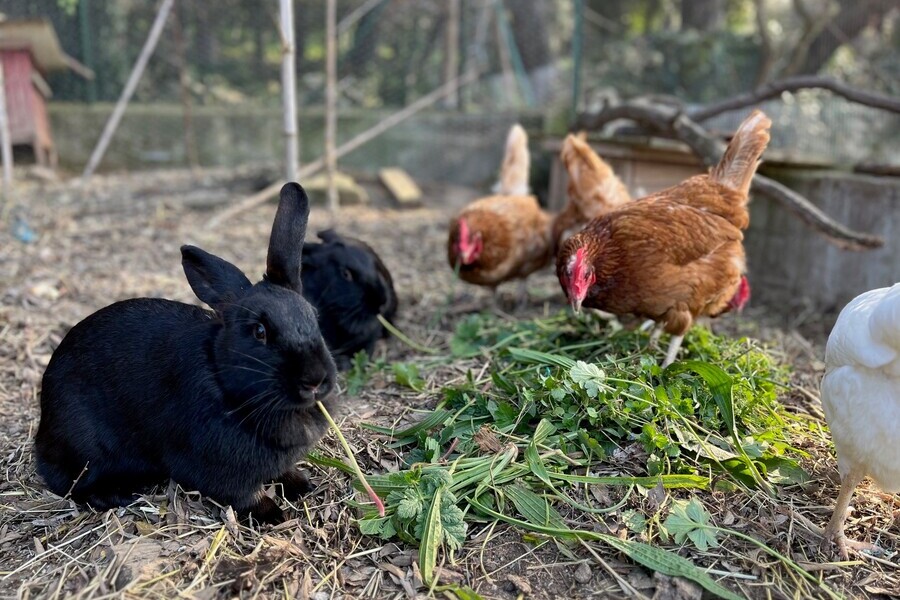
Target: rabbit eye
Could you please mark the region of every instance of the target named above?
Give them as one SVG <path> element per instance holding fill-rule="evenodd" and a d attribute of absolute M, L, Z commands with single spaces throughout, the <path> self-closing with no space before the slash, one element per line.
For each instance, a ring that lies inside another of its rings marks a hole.
<path fill-rule="evenodd" d="M 352 272 L 348 269 L 347 268 L 343 268 L 341 272 L 342 277 L 346 280 L 352 282 L 353 280 L 353 276 Z"/>
<path fill-rule="evenodd" d="M 257 323 L 254 328 L 254 336 L 259 342 L 266 343 L 266 337 L 267 333 L 265 328 L 263 324 Z"/>

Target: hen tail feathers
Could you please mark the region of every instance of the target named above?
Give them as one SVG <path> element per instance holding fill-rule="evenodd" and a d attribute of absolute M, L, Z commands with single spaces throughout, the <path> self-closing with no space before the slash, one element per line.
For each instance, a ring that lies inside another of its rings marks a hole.
<path fill-rule="evenodd" d="M 769 130 L 772 122 L 761 110 L 755 110 L 739 127 L 719 163 L 712 171 L 711 176 L 713 180 L 740 192 L 746 197 L 749 191 L 750 184 L 760 162 L 760 159 L 770 140 Z"/>

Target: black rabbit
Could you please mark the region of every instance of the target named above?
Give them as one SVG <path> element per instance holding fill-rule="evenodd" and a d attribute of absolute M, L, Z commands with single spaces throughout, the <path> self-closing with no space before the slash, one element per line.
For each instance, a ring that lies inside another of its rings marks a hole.
<path fill-rule="evenodd" d="M 310 205 L 302 187 L 292 182 L 283 186 L 268 248 L 267 267 L 263 280 L 253 285 L 237 267 L 194 246 L 181 247 L 183 269 L 195 294 L 215 311 L 164 299 L 141 298 L 121 301 L 98 311 L 73 327 L 54 353 L 42 380 L 41 419 L 35 442 L 37 469 L 52 491 L 99 509 L 129 503 L 138 491 L 168 478 L 263 521 L 283 521 L 282 511 L 263 491 L 263 483 L 274 480 L 283 483 L 285 496 L 304 493 L 312 487 L 294 464 L 316 443 L 328 426 L 314 402 L 328 397 L 335 381 L 335 367 L 317 325 L 315 311 L 301 295 L 300 259 Z"/>
<path fill-rule="evenodd" d="M 317 308 L 320 329 L 340 368 L 348 368 L 353 355 L 362 349 L 371 354 L 377 340 L 387 334 L 377 317 L 380 314 L 389 321 L 396 314 L 397 298 L 390 273 L 379 257 L 369 245 L 355 238 L 344 237 L 329 229 L 318 234 L 323 243 L 307 243 L 303 249 L 303 284 L 305 297 Z"/>

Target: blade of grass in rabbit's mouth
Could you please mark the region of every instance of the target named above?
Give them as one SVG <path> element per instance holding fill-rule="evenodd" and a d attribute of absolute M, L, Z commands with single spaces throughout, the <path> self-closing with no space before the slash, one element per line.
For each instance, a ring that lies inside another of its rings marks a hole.
<path fill-rule="evenodd" d="M 334 431 L 340 442 L 358 478 L 367 492 L 370 498 L 376 506 L 380 517 L 384 517 L 385 513 L 384 505 L 382 501 L 367 481 L 346 439 L 333 419 L 321 401 L 317 401 L 317 405 Z"/>

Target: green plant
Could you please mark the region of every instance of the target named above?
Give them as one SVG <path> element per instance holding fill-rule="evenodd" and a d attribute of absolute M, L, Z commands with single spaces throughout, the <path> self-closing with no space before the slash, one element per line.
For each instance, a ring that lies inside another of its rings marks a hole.
<path fill-rule="evenodd" d="M 756 488 L 775 494 L 774 485 L 802 481 L 805 476 L 797 461 L 804 454 L 791 445 L 801 423 L 784 411 L 777 398 L 778 386 L 787 380 L 787 372 L 753 341 L 725 339 L 697 327 L 685 340 L 688 359 L 662 371 L 657 357 L 646 351 L 647 335 L 639 331 L 626 331 L 592 318 L 576 319 L 564 314 L 526 321 L 504 321 L 488 316 L 473 316 L 460 323 L 449 347 L 453 358 L 483 357 L 487 362 L 480 380 L 470 375 L 464 384 L 445 387 L 437 407 L 411 426 L 401 430 L 367 426 L 371 430 L 390 437 L 391 446 L 401 451 L 406 467 L 399 472 L 369 477 L 373 489 L 386 498 L 386 513 L 382 519 L 366 509 L 359 524 L 364 532 L 386 538 L 396 537 L 420 546 L 420 566 L 425 581 L 431 583 L 436 551 L 443 546 L 452 552 L 463 542 L 466 521 L 498 520 L 558 539 L 587 539 L 609 544 L 650 568 L 691 578 L 721 597 L 735 596 L 689 562 L 648 544 L 570 527 L 561 510 L 572 517 L 610 512 L 624 506 L 629 495 L 613 506 L 598 505 L 586 491 L 591 484 L 637 488 L 745 490 Z M 677 542 L 689 538 L 699 547 L 714 546 L 717 537 L 698 514 L 685 508 L 670 523 Z M 422 391 L 425 384 L 415 363 L 400 363 L 392 367 L 398 383 Z M 630 530 L 641 531 L 649 519 L 633 510 L 627 517 Z M 626 462 L 614 462 L 622 452 L 631 457 Z"/>

